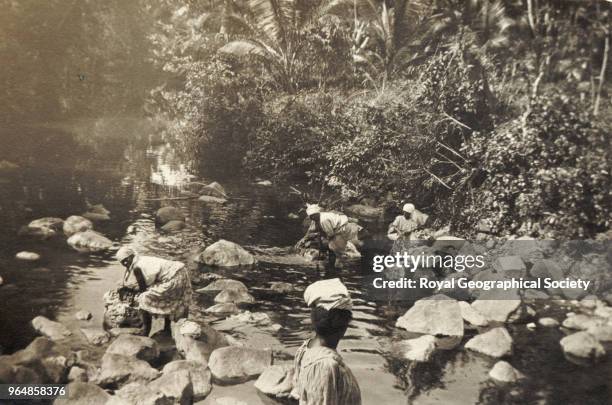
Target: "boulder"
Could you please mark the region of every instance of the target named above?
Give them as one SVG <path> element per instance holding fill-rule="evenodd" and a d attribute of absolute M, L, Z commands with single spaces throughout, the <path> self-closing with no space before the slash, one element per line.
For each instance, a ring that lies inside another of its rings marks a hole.
<path fill-rule="evenodd" d="M 177 220 L 172 220 L 163 225 L 160 229 L 164 232 L 170 233 L 179 231 L 186 227 L 185 222 Z"/>
<path fill-rule="evenodd" d="M 587 332 L 582 331 L 566 336 L 560 341 L 564 354 L 569 361 L 582 365 L 586 361 L 594 361 L 606 355 L 605 351 L 602 345 L 598 342 L 596 338 Z"/>
<path fill-rule="evenodd" d="M 612 324 L 608 324 L 591 325 L 586 331 L 596 338 L 599 342 L 612 342 Z"/>
<path fill-rule="evenodd" d="M 267 187 L 272 186 L 272 182 L 269 180 L 260 180 L 262 181 L 257 181 L 255 184 L 259 186 L 262 186 Z"/>
<path fill-rule="evenodd" d="M 84 321 L 88 320 L 92 318 L 92 316 L 91 312 L 85 310 L 81 310 L 75 313 L 75 318 L 79 320 L 84 320 Z"/>
<path fill-rule="evenodd" d="M 228 201 L 224 198 L 223 198 L 212 196 L 203 195 L 199 197 L 198 200 L 202 202 L 209 203 L 223 204 L 224 203 Z"/>
<path fill-rule="evenodd" d="M 91 221 L 96 222 L 108 221 L 112 218 L 107 214 L 100 213 L 94 212 L 87 212 L 82 214 L 82 218 L 83 217 Z"/>
<path fill-rule="evenodd" d="M 563 271 L 559 265 L 555 262 L 551 260 L 547 259 L 536 261 L 529 272 L 531 277 L 543 279 L 550 278 L 557 281 L 562 280 L 565 276 Z"/>
<path fill-rule="evenodd" d="M 87 231 L 79 232 L 73 234 L 67 239 L 67 243 L 74 249 L 80 252 L 100 252 L 105 251 L 112 247 L 112 241 L 96 231 L 88 230 Z"/>
<path fill-rule="evenodd" d="M 498 361 L 489 372 L 489 377 L 494 380 L 499 382 L 506 383 L 513 383 L 521 379 L 525 378 L 525 376 L 506 361 Z"/>
<path fill-rule="evenodd" d="M 428 362 L 436 349 L 436 337 L 429 335 L 424 335 L 414 339 L 405 340 L 397 343 L 395 347 L 401 354 L 402 357 L 408 360 L 418 362 Z"/>
<path fill-rule="evenodd" d="M 258 378 L 254 385 L 257 390 L 267 395 L 279 398 L 284 398 L 289 396 L 293 386 L 294 367 L 291 365 L 272 365 L 264 370 L 262 374 Z"/>
<path fill-rule="evenodd" d="M 159 209 L 156 213 L 155 221 L 158 226 L 162 226 L 169 222 L 174 220 L 179 221 L 185 222 L 185 217 L 181 210 L 175 207 L 167 206 L 168 207 L 163 207 Z"/>
<path fill-rule="evenodd" d="M 133 357 L 149 362 L 155 361 L 159 357 L 160 353 L 159 348 L 156 341 L 148 337 L 125 334 L 117 337 L 115 341 L 110 345 L 106 351 L 107 354 L 116 354 Z"/>
<path fill-rule="evenodd" d="M 556 319 L 548 317 L 543 317 L 545 318 L 540 318 L 538 321 L 539 324 L 544 327 L 555 327 L 559 326 L 559 322 Z"/>
<path fill-rule="evenodd" d="M 502 247 L 502 251 L 509 255 L 514 255 L 520 257 L 524 262 L 532 264 L 543 258 L 543 254 L 544 246 L 539 241 L 529 237 L 521 237 L 514 240 L 507 240 Z"/>
<path fill-rule="evenodd" d="M 502 357 L 512 353 L 512 339 L 507 330 L 503 327 L 498 327 L 474 337 L 466 343 L 465 348 L 471 350 L 496 358 Z"/>
<path fill-rule="evenodd" d="M 22 252 L 18 252 L 15 256 L 16 259 L 26 261 L 36 261 L 40 260 L 41 256 L 38 253 L 26 251 L 20 251 Z"/>
<path fill-rule="evenodd" d="M 272 322 L 270 318 L 266 313 L 262 312 L 257 312 L 253 313 L 249 311 L 245 311 L 245 312 L 238 314 L 232 316 L 228 318 L 228 322 L 235 322 L 238 324 L 249 324 L 262 325 L 266 326 L 271 324 Z"/>
<path fill-rule="evenodd" d="M 24 349 L 7 356 L 0 356 L 0 379 L 6 383 L 14 383 L 19 381 L 23 383 L 36 383 L 57 384 L 65 381 L 69 370 L 75 363 L 76 359 L 76 355 L 67 347 L 60 345 L 49 339 L 44 337 L 38 337 Z"/>
<path fill-rule="evenodd" d="M 524 299 L 529 301 L 542 300 L 550 298 L 548 294 L 546 292 L 538 290 L 532 289 L 528 289 L 524 291 L 523 296 Z"/>
<path fill-rule="evenodd" d="M 86 328 L 82 328 L 80 329 L 83 334 L 91 344 L 96 345 L 101 345 L 109 342 L 110 338 L 109 333 L 104 330 L 100 328 L 92 327 L 88 327 Z"/>
<path fill-rule="evenodd" d="M 432 252 L 439 252 L 451 254 L 458 252 L 462 247 L 466 240 L 461 238 L 446 235 L 440 237 L 436 239 L 431 249 Z"/>
<path fill-rule="evenodd" d="M 236 304 L 232 302 L 233 303 L 227 303 L 217 304 L 205 309 L 206 313 L 214 315 L 222 315 L 233 314 L 239 312 L 239 309 Z"/>
<path fill-rule="evenodd" d="M 397 320 L 396 327 L 402 328 L 411 332 L 433 335 L 452 336 L 463 336 L 464 328 L 461 309 L 457 301 L 439 293 L 438 295 L 417 301 L 404 315 Z"/>
<path fill-rule="evenodd" d="M 52 321 L 47 318 L 43 316 L 38 316 L 31 320 L 32 325 L 35 330 L 42 335 L 45 336 L 54 341 L 64 339 L 72 334 L 65 326 L 58 322 Z"/>
<path fill-rule="evenodd" d="M 193 387 L 189 370 L 177 370 L 168 373 L 164 373 L 157 379 L 147 384 L 146 389 L 149 392 L 160 392 L 167 398 L 169 398 L 172 404 L 189 405 L 193 403 Z"/>
<path fill-rule="evenodd" d="M 237 383 L 244 382 L 257 377 L 272 363 L 272 353 L 268 350 L 261 350 L 244 347 L 233 346 L 218 348 L 210 354 L 209 364 L 214 380 L 220 383 Z"/>
<path fill-rule="evenodd" d="M 595 317 L 583 314 L 575 314 L 567 317 L 562 323 L 563 327 L 570 329 L 581 330 L 586 330 L 591 327 L 596 326 L 603 323 L 601 319 L 595 318 Z"/>
<path fill-rule="evenodd" d="M 345 212 L 349 215 L 360 219 L 372 221 L 382 219 L 384 213 L 383 208 L 375 207 L 370 206 L 361 204 L 355 204 L 346 208 Z"/>
<path fill-rule="evenodd" d="M 506 278 L 518 278 L 525 277 L 527 273 L 526 266 L 520 256 L 505 256 L 501 257 L 498 257 L 493 264 L 493 267 L 496 272 L 503 275 Z"/>
<path fill-rule="evenodd" d="M 472 325 L 482 327 L 487 326 L 489 322 L 486 318 L 475 310 L 469 303 L 460 300 L 459 305 L 461 309 L 461 313 L 464 321 L 465 321 Z"/>
<path fill-rule="evenodd" d="M 159 376 L 159 371 L 150 366 L 148 362 L 136 358 L 119 354 L 109 353 L 105 353 L 102 359 L 99 373 L 95 381 L 101 386 L 113 388 L 128 383 L 133 382 L 146 383 L 153 380 Z"/>
<path fill-rule="evenodd" d="M 256 258 L 239 245 L 229 241 L 223 240 L 219 240 L 206 248 L 200 256 L 199 261 L 207 265 L 211 266 L 228 267 L 254 265 L 256 262 Z"/>
<path fill-rule="evenodd" d="M 150 391 L 145 383 L 132 382 L 124 385 L 119 389 L 115 391 L 115 397 L 105 405 L 133 405 L 137 404 L 148 405 L 170 405 L 174 404 L 174 401 L 163 393 L 159 391 Z"/>
<path fill-rule="evenodd" d="M 86 370 L 78 366 L 73 366 L 70 370 L 67 377 L 69 382 L 87 382 L 88 380 L 88 374 Z"/>
<path fill-rule="evenodd" d="M 287 294 L 295 290 L 291 283 L 283 282 L 273 282 L 271 283 L 270 284 L 270 290 L 278 294 Z"/>
<path fill-rule="evenodd" d="M 217 182 L 211 182 L 211 183 L 203 187 L 201 191 L 202 195 L 206 196 L 210 196 L 222 198 L 227 198 L 227 193 L 223 186 Z"/>
<path fill-rule="evenodd" d="M 176 343 L 176 350 L 187 360 L 197 362 L 205 367 L 212 352 L 218 348 L 228 346 L 229 343 L 225 335 L 217 331 L 213 328 L 207 325 L 201 325 L 191 320 L 183 319 L 179 319 L 174 326 L 172 330 L 174 340 Z"/>
<path fill-rule="evenodd" d="M 142 324 L 142 320 L 137 305 L 133 299 L 126 298 L 126 299 L 122 301 L 117 290 L 113 289 L 106 292 L 103 297 L 105 307 L 103 324 L 106 329 L 123 328 L 139 328 Z"/>
<path fill-rule="evenodd" d="M 236 290 L 241 291 L 248 292 L 248 288 L 241 281 L 230 279 L 222 278 L 213 281 L 205 287 L 196 291 L 199 292 L 219 292 L 225 290 Z"/>
<path fill-rule="evenodd" d="M 111 399 L 111 395 L 109 394 L 103 389 L 92 383 L 80 382 L 73 382 L 67 385 L 66 389 L 68 396 L 67 398 L 59 398 L 53 401 L 54 404 L 61 405 L 78 405 L 82 404 L 95 405 L 104 405 Z"/>
<path fill-rule="evenodd" d="M 516 311 L 521 305 L 521 301 L 517 290 L 490 290 L 481 293 L 478 299 L 471 304 L 473 309 L 484 316 L 489 322 L 506 322 L 512 313 Z"/>
<path fill-rule="evenodd" d="M 165 365 L 162 371 L 163 375 L 183 370 L 188 372 L 193 388 L 193 397 L 194 401 L 199 401 L 204 399 L 212 390 L 212 376 L 210 370 L 202 365 L 201 363 L 187 360 L 176 360 Z"/>
<path fill-rule="evenodd" d="M 44 217 L 32 221 L 26 226 L 22 228 L 19 232 L 20 235 L 27 236 L 34 236 L 46 238 L 52 237 L 62 230 L 63 223 L 63 219 L 54 217 Z"/>
<path fill-rule="evenodd" d="M 69 237 L 76 233 L 91 230 L 93 230 L 93 223 L 85 217 L 79 216 L 74 215 L 69 217 L 64 221 L 63 226 L 63 231 L 65 235 Z"/>
<path fill-rule="evenodd" d="M 215 296 L 214 301 L 216 303 L 232 303 L 237 304 L 254 303 L 254 297 L 250 293 L 243 291 L 239 290 L 227 289 L 229 290 L 224 290 Z"/>

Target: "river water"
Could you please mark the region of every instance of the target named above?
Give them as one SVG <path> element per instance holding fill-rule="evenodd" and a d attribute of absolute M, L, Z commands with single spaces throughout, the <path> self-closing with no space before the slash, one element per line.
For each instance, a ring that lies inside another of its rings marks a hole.
<path fill-rule="evenodd" d="M 303 202 L 285 189 L 255 186 L 239 173 L 222 181 L 232 198 L 224 205 L 209 205 L 194 199 L 176 199 L 189 190 L 189 182 L 207 182 L 216 180 L 191 171 L 185 161 L 160 139 L 160 126 L 140 117 L 106 117 L 98 119 L 3 128 L 0 134 L 3 152 L 0 158 L 16 163 L 20 167 L 0 171 L 0 276 L 5 280 L 0 292 L 0 345 L 6 354 L 28 345 L 35 335 L 28 322 L 40 314 L 62 321 L 78 333 L 79 322 L 73 314 L 80 309 L 91 311 L 95 323 L 102 320 L 102 294 L 116 284 L 123 272 L 110 255 L 84 255 L 73 251 L 62 238 L 41 241 L 17 236 L 18 229 L 33 219 L 46 216 L 65 217 L 85 212 L 88 203 L 102 204 L 111 211 L 111 221 L 96 223 L 96 229 L 118 244 L 130 243 L 143 253 L 185 261 L 196 251 L 221 238 L 236 242 L 257 253 L 260 261 L 256 269 L 223 271 L 219 273 L 244 281 L 257 300 L 251 311 L 265 312 L 283 328 L 277 332 L 256 328 L 244 331 L 238 337 L 255 346 L 272 348 L 289 359 L 301 342 L 309 336 L 308 313 L 301 296 L 303 289 L 310 283 L 328 275 L 317 265 L 298 264 L 285 251 L 303 235 L 302 219 L 288 219 L 288 213 L 297 213 Z M 510 326 L 516 349 L 511 363 L 530 378 L 515 387 L 499 387 L 488 381 L 487 374 L 495 361 L 463 350 L 450 350 L 437 355 L 431 364 L 413 367 L 390 354 L 391 342 L 406 336 L 392 327 L 406 307 L 391 307 L 370 301 L 361 292 L 363 270 L 356 264 L 347 264 L 337 274 L 349 287 L 355 301 L 354 321 L 339 349 L 360 382 L 364 404 L 547 403 L 591 403 L 609 403 L 611 370 L 604 364 L 586 370 L 565 361 L 557 342 L 563 334 L 557 330 L 530 332 L 522 325 Z M 153 217 L 156 210 L 165 205 L 179 206 L 187 216 L 187 228 L 173 235 L 162 235 L 154 228 Z M 241 395 L 250 404 L 264 403 L 250 382 L 239 387 L 215 387 L 208 402 L 231 391 L 232 396 Z M 205 316 L 202 311 L 211 304 L 211 297 L 196 295 L 192 316 L 209 321 L 223 331 L 224 322 Z M 296 285 L 297 291 L 284 296 L 272 296 L 267 289 L 271 281 L 285 281 Z M 22 250 L 35 251 L 43 257 L 34 263 L 16 261 L 14 255 Z M 203 273 L 212 269 L 196 269 Z"/>

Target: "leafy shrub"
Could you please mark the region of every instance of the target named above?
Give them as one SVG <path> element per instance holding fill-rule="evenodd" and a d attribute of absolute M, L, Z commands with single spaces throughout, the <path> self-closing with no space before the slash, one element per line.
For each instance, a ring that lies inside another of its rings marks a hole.
<path fill-rule="evenodd" d="M 588 236 L 609 226 L 609 219 L 612 212 L 610 194 L 612 179 L 610 172 L 611 162 L 610 149 L 605 132 L 592 124 L 593 120 L 591 116 L 578 110 L 571 101 L 559 96 L 549 95 L 538 100 L 524 121 L 519 118 L 499 127 L 492 134 L 476 134 L 464 148 L 474 165 L 484 171 L 486 178 L 477 192 L 479 204 L 464 214 L 482 218 L 489 217 L 500 231 L 509 231 L 551 237 L 565 237 Z"/>

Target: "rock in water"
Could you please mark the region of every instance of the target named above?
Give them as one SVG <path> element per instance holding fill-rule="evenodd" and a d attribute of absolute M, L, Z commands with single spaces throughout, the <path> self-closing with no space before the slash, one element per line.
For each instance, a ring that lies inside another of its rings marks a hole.
<path fill-rule="evenodd" d="M 490 290 L 481 293 L 478 299 L 472 303 L 472 308 L 485 317 L 490 322 L 506 322 L 512 313 L 516 311 L 520 307 L 521 303 L 520 296 L 516 290 Z"/>
<path fill-rule="evenodd" d="M 65 235 L 69 237 L 78 232 L 82 232 L 94 229 L 93 228 L 93 223 L 89 220 L 81 216 L 74 215 L 69 217 L 64 221 L 63 226 L 63 231 Z"/>
<path fill-rule="evenodd" d="M 184 228 L 185 228 L 185 222 L 176 220 L 173 220 L 168 222 L 164 225 L 161 228 L 162 231 L 170 233 L 171 232 L 176 232 Z"/>
<path fill-rule="evenodd" d="M 45 217 L 43 218 L 37 219 L 30 222 L 29 224 L 19 231 L 19 235 L 30 236 L 36 236 L 46 238 L 52 237 L 62 230 L 63 223 L 63 219 L 59 218 L 51 217 Z"/>
<path fill-rule="evenodd" d="M 262 181 L 258 181 L 254 184 L 261 186 L 267 187 L 272 186 L 272 182 L 269 180 L 260 180 Z"/>
<path fill-rule="evenodd" d="M 560 341 L 564 354 L 568 360 L 576 364 L 583 365 L 596 360 L 606 355 L 606 353 L 603 346 L 598 342 L 596 338 L 587 332 L 582 331 L 566 336 Z"/>
<path fill-rule="evenodd" d="M 489 373 L 489 377 L 499 382 L 508 383 L 512 383 L 517 381 L 525 377 L 524 375 L 513 367 L 506 361 L 498 361 L 490 371 Z"/>
<path fill-rule="evenodd" d="M 525 277 L 527 272 L 525 264 L 520 256 L 504 256 L 499 258 L 493 263 L 493 267 L 497 273 L 502 274 L 506 278 L 516 278 Z"/>
<path fill-rule="evenodd" d="M 273 282 L 271 283 L 270 284 L 270 290 L 276 293 L 281 294 L 287 294 L 295 290 L 291 283 L 283 282 Z"/>
<path fill-rule="evenodd" d="M 211 183 L 203 187 L 201 191 L 202 195 L 207 196 L 211 196 L 221 198 L 227 198 L 227 193 L 223 186 L 217 182 L 211 182 Z"/>
<path fill-rule="evenodd" d="M 100 252 L 105 251 L 112 247 L 112 241 L 101 234 L 92 230 L 89 230 L 75 233 L 68 238 L 67 242 L 71 247 L 80 252 Z"/>
<path fill-rule="evenodd" d="M 81 328 L 81 332 L 82 332 L 90 343 L 94 345 L 101 345 L 106 343 L 110 340 L 110 336 L 107 332 L 100 328 L 90 327 L 86 328 Z"/>
<path fill-rule="evenodd" d="M 26 383 L 31 384 L 35 383 L 56 384 L 64 382 L 67 376 L 69 368 L 75 364 L 76 356 L 69 348 L 58 344 L 45 337 L 38 337 L 24 349 L 16 352 L 10 355 L 0 356 L 0 380 L 4 383 Z"/>
<path fill-rule="evenodd" d="M 108 214 L 104 214 L 92 212 L 87 212 L 82 214 L 82 218 L 83 217 L 91 221 L 96 222 L 108 221 L 111 219 L 109 215 Z"/>
<path fill-rule="evenodd" d="M 65 326 L 58 322 L 52 321 L 47 318 L 43 316 L 36 316 L 31 322 L 32 326 L 36 331 L 52 340 L 60 340 L 66 338 L 72 334 Z"/>
<path fill-rule="evenodd" d="M 397 343 L 395 347 L 399 350 L 403 358 L 411 361 L 420 362 L 428 362 L 436 349 L 436 337 L 429 335 L 424 335 L 418 338 L 406 340 Z"/>
<path fill-rule="evenodd" d="M 40 260 L 40 256 L 38 253 L 25 251 L 21 251 L 16 254 L 15 258 L 19 260 L 28 261 L 36 261 Z"/>
<path fill-rule="evenodd" d="M 68 376 L 68 381 L 73 382 L 86 382 L 88 381 L 88 377 L 87 372 L 86 370 L 82 368 L 77 366 L 73 366 L 70 370 Z"/>
<path fill-rule="evenodd" d="M 254 384 L 255 388 L 266 395 L 282 398 L 288 397 L 293 386 L 293 382 L 294 368 L 290 365 L 274 365 L 265 369 Z"/>
<path fill-rule="evenodd" d="M 82 404 L 95 405 L 105 405 L 112 397 L 106 391 L 94 384 L 83 382 L 73 382 L 68 384 L 66 388 L 68 394 L 68 398 L 59 398 L 53 401 L 54 404 L 63 405 L 78 405 Z"/>
<path fill-rule="evenodd" d="M 189 371 L 185 370 L 179 370 L 162 374 L 162 376 L 146 385 L 146 390 L 150 392 L 160 392 L 170 399 L 172 404 L 189 405 L 193 403 L 193 386 L 191 380 Z"/>
<path fill-rule="evenodd" d="M 237 280 L 223 278 L 215 280 L 202 289 L 196 290 L 199 292 L 209 292 L 207 291 L 215 292 L 219 292 L 225 290 L 236 290 L 241 291 L 248 292 L 248 289 L 245 284 Z"/>
<path fill-rule="evenodd" d="M 134 357 L 138 359 L 150 362 L 156 360 L 159 356 L 160 352 L 156 341 L 148 337 L 130 335 L 126 334 L 118 336 L 116 340 L 108 347 L 106 353 L 118 354 L 126 356 Z"/>
<path fill-rule="evenodd" d="M 602 342 L 612 342 L 612 323 L 607 324 L 595 325 L 588 327 L 587 332 L 589 333 L 599 341 Z"/>
<path fill-rule="evenodd" d="M 123 384 L 134 382 L 146 383 L 158 377 L 160 373 L 145 361 L 131 357 L 118 354 L 106 353 L 102 358 L 100 370 L 96 383 L 103 387 L 117 387 Z"/>
<path fill-rule="evenodd" d="M 164 375 L 174 372 L 184 370 L 188 372 L 193 386 L 193 397 L 194 401 L 199 401 L 204 399 L 212 390 L 212 376 L 210 370 L 207 368 L 202 366 L 202 364 L 197 362 L 184 360 L 176 360 L 165 365 L 162 371 Z"/>
<path fill-rule="evenodd" d="M 226 240 L 219 240 L 206 248 L 200 256 L 199 261 L 209 266 L 228 267 L 254 265 L 256 261 L 253 255 L 237 244 Z"/>
<path fill-rule="evenodd" d="M 582 330 L 586 330 L 602 323 L 600 319 L 588 315 L 582 314 L 576 314 L 569 316 L 563 321 L 562 325 L 566 328 L 571 329 Z"/>
<path fill-rule="evenodd" d="M 503 327 L 498 327 L 487 332 L 476 336 L 471 339 L 466 343 L 465 348 L 493 357 L 499 358 L 512 353 L 512 339 L 507 330 Z"/>
<path fill-rule="evenodd" d="M 487 319 L 475 310 L 472 307 L 469 303 L 460 300 L 459 304 L 461 309 L 462 316 L 465 321 L 475 326 L 479 326 L 483 327 L 488 325 Z"/>
<path fill-rule="evenodd" d="M 407 330 L 410 332 L 433 335 L 454 336 L 463 336 L 464 328 L 462 315 L 460 307 L 457 301 L 439 293 L 438 295 L 417 301 L 404 315 L 397 320 L 396 326 Z"/>
<path fill-rule="evenodd" d="M 236 304 L 232 302 L 233 303 L 227 303 L 217 304 L 210 307 L 205 310 L 206 313 L 214 315 L 222 315 L 233 314 L 239 312 L 239 309 Z"/>
<path fill-rule="evenodd" d="M 75 318 L 79 320 L 88 320 L 92 318 L 92 316 L 91 312 L 85 310 L 81 310 L 76 313 L 75 314 Z"/>
<path fill-rule="evenodd" d="M 169 207 L 164 207 L 159 209 L 156 213 L 156 223 L 158 226 L 162 226 L 169 222 L 174 220 L 179 221 L 185 222 L 185 217 L 181 210 L 175 207 L 167 206 Z"/>
<path fill-rule="evenodd" d="M 209 367 L 212 373 L 214 380 L 220 383 L 238 383 L 247 381 L 260 375 L 265 369 L 271 365 L 272 361 L 271 351 L 254 349 L 244 347 L 230 346 L 217 349 L 211 353 L 209 363 Z"/>
<path fill-rule="evenodd" d="M 228 201 L 224 198 L 217 197 L 213 196 L 203 195 L 199 197 L 198 200 L 202 202 L 222 204 Z"/>
<path fill-rule="evenodd" d="M 544 317 L 544 318 L 539 319 L 538 323 L 542 326 L 545 327 L 555 327 L 559 325 L 559 322 L 553 318 L 548 317 Z"/>
<path fill-rule="evenodd" d="M 138 308 L 133 296 L 127 297 L 122 301 L 117 290 L 110 290 L 104 294 L 103 298 L 105 307 L 103 324 L 108 329 L 119 328 L 123 327 L 130 328 L 138 328 L 142 326 L 142 319 L 139 313 Z"/>
<path fill-rule="evenodd" d="M 245 304 L 254 303 L 254 297 L 246 291 L 229 289 L 221 291 L 214 299 L 214 302 L 220 304 L 232 303 L 237 304 Z"/>
<path fill-rule="evenodd" d="M 201 325 L 191 320 L 181 319 L 176 323 L 172 329 L 173 338 L 176 343 L 177 351 L 187 360 L 196 362 L 205 367 L 212 352 L 218 348 L 228 346 L 229 343 L 225 335 L 217 331 L 213 328 L 207 325 Z"/>

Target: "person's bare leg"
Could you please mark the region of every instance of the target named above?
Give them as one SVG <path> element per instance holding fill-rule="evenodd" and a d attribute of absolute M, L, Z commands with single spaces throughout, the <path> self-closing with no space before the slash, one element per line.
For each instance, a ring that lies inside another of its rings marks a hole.
<path fill-rule="evenodd" d="M 143 323 L 143 325 L 138 335 L 144 336 L 148 337 L 150 333 L 152 324 L 152 316 L 148 312 L 141 310 L 141 316 Z"/>

